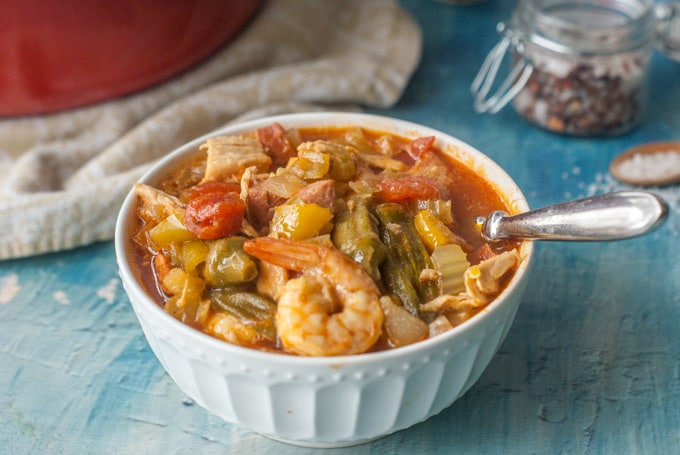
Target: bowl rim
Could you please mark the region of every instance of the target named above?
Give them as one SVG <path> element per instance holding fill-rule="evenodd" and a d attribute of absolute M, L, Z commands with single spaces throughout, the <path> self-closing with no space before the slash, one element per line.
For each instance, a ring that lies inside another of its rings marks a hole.
<path fill-rule="evenodd" d="M 130 257 L 128 220 L 136 203 L 136 197 L 131 187 L 122 204 L 116 221 L 114 239 L 116 262 L 130 303 L 134 307 L 130 293 L 134 292 L 138 298 L 136 304 L 141 305 L 162 321 L 192 341 L 217 349 L 225 354 L 231 354 L 279 364 L 309 366 L 339 366 L 356 365 L 415 354 L 435 346 L 448 344 L 454 339 L 482 324 L 507 303 L 510 295 L 528 279 L 528 274 L 534 255 L 534 247 L 532 241 L 523 241 L 518 248 L 521 259 L 520 266 L 502 292 L 488 305 L 472 318 L 445 332 L 410 345 L 384 350 L 351 355 L 333 356 L 299 356 L 282 353 L 274 353 L 236 345 L 213 337 L 189 326 L 168 314 L 150 297 L 138 280 L 129 265 Z M 484 171 L 484 177 L 494 185 L 502 189 L 505 200 L 516 211 L 528 210 L 529 206 L 526 198 L 516 183 L 500 165 L 474 147 L 444 132 L 410 121 L 381 115 L 365 113 L 324 111 L 274 115 L 229 124 L 194 139 L 176 148 L 158 161 L 139 178 L 137 182 L 150 183 L 166 174 L 168 166 L 185 159 L 197 151 L 199 145 L 209 138 L 227 134 L 244 134 L 275 122 L 287 127 L 329 127 L 360 126 L 369 130 L 390 132 L 406 138 L 414 138 L 420 136 L 435 136 L 435 144 L 447 154 L 461 154 L 461 156 L 451 155 L 465 164 Z"/>

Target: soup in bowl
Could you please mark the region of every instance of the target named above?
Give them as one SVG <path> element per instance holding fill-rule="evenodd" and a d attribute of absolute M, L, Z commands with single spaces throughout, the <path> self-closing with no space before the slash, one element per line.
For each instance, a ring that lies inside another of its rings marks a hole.
<path fill-rule="evenodd" d="M 514 214 L 528 209 L 526 200 L 511 178 L 485 155 L 457 139 L 420 125 L 386 117 L 351 113 L 305 113 L 266 118 L 230 126 L 179 148 L 160 162 L 135 185 L 123 204 L 116 229 L 116 252 L 123 284 L 153 352 L 180 388 L 199 404 L 227 421 L 267 436 L 295 444 L 325 447 L 357 444 L 406 428 L 445 409 L 477 380 L 509 330 L 524 289 L 533 249 L 530 242 L 484 242 L 477 219 L 499 209 Z"/>

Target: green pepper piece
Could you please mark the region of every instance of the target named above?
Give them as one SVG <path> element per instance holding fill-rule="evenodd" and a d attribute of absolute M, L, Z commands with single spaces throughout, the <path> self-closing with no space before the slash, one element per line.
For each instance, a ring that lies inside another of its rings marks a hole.
<path fill-rule="evenodd" d="M 339 146 L 341 147 L 336 147 L 329 150 L 330 160 L 330 169 L 329 174 L 335 181 L 342 182 L 350 181 L 354 176 L 356 172 L 356 166 L 354 154 L 347 147 Z"/>
<path fill-rule="evenodd" d="M 220 239 L 210 243 L 205 266 L 204 277 L 211 287 L 240 286 L 246 285 L 254 281 L 258 274 L 258 270 L 255 260 L 243 250 L 244 238 L 236 236 L 232 236 L 224 239 Z"/>
<path fill-rule="evenodd" d="M 219 311 L 223 311 L 238 319 L 245 325 L 251 326 L 264 338 L 271 341 L 276 341 L 276 328 L 274 319 L 276 311 L 276 304 L 265 296 L 252 292 L 238 291 L 234 291 L 226 289 L 213 289 L 210 293 L 210 299 L 213 304 Z"/>
<path fill-rule="evenodd" d="M 386 256 L 386 249 L 380 239 L 376 219 L 370 209 L 370 196 L 360 195 L 352 198 L 348 203 L 347 209 L 338 215 L 331 239 L 338 249 L 349 256 L 362 266 L 371 276 L 376 283 L 380 283 L 381 278 L 380 267 Z"/>
<path fill-rule="evenodd" d="M 412 217 L 404 207 L 395 203 L 385 203 L 377 206 L 375 210 L 378 218 L 381 238 L 387 249 L 387 258 L 382 269 L 385 283 L 389 291 L 398 296 L 404 306 L 413 314 L 420 317 L 422 316 L 419 309 L 420 304 L 435 298 L 439 293 L 436 280 L 420 280 L 422 270 L 434 268 L 426 248 L 419 236 L 415 228 Z"/>

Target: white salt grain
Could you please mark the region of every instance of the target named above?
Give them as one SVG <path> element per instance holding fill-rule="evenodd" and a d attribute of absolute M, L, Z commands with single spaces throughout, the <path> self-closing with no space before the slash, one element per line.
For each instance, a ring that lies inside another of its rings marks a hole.
<path fill-rule="evenodd" d="M 622 178 L 634 181 L 638 181 L 642 179 L 649 180 L 663 180 L 671 176 L 680 175 L 680 152 L 673 150 L 667 150 L 644 154 L 636 154 L 620 163 L 617 168 L 617 171 Z"/>
<path fill-rule="evenodd" d="M 70 304 L 70 300 L 67 294 L 63 291 L 55 291 L 52 295 L 55 300 L 60 304 L 64 305 L 68 305 Z"/>
<path fill-rule="evenodd" d="M 118 287 L 119 282 L 117 278 L 112 278 L 106 285 L 97 290 L 97 296 L 102 298 L 109 304 L 113 303 L 116 297 L 116 291 Z"/>
<path fill-rule="evenodd" d="M 18 275 L 12 274 L 7 276 L 0 278 L 0 304 L 7 304 L 18 294 L 21 289 L 19 285 Z"/>

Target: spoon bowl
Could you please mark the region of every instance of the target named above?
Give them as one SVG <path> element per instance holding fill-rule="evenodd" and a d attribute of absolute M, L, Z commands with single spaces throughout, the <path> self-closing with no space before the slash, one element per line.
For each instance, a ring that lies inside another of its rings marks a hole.
<path fill-rule="evenodd" d="M 488 241 L 507 239 L 530 239 L 580 241 L 600 241 L 624 239 L 639 236 L 650 232 L 661 226 L 670 214 L 668 204 L 661 198 L 653 193 L 641 191 L 620 191 L 566 202 L 510 216 L 501 211 L 492 212 L 487 219 L 478 218 L 477 222 L 481 227 L 482 237 Z"/>

